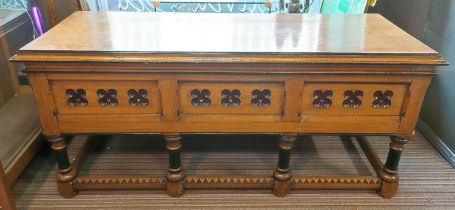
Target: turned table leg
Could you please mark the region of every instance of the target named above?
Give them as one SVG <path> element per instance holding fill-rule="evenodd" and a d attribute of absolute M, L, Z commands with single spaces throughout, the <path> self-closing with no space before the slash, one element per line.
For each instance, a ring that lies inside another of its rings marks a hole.
<path fill-rule="evenodd" d="M 56 137 L 47 137 L 48 141 L 51 143 L 51 147 L 56 157 L 57 161 L 58 168 L 57 175 L 57 181 L 58 181 L 57 185 L 58 189 L 63 197 L 68 198 L 74 197 L 77 194 L 73 187 L 72 182 L 75 177 L 75 172 L 72 168 L 71 163 L 69 159 L 67 150 L 67 146 L 62 136 L 58 136 Z"/>
<path fill-rule="evenodd" d="M 390 198 L 394 196 L 398 188 L 398 167 L 400 159 L 404 146 L 404 144 L 408 142 L 408 138 L 397 136 L 391 136 L 391 140 L 390 147 L 386 161 L 382 170 L 379 175 L 383 181 L 383 184 L 379 192 L 379 194 L 385 198 Z"/>
<path fill-rule="evenodd" d="M 279 142 L 279 157 L 277 166 L 273 173 L 273 177 L 275 180 L 273 193 L 278 197 L 283 197 L 290 191 L 290 186 L 289 182 L 292 178 L 292 174 L 289 168 L 290 152 L 297 137 L 296 135 L 281 135 Z"/>
<path fill-rule="evenodd" d="M 181 135 L 165 135 L 166 145 L 169 155 L 169 167 L 166 175 L 167 185 L 167 191 L 169 195 L 173 197 L 177 197 L 181 196 L 184 192 L 183 183 L 182 181 L 185 177 L 185 175 L 181 165 L 180 151 L 181 149 Z"/>

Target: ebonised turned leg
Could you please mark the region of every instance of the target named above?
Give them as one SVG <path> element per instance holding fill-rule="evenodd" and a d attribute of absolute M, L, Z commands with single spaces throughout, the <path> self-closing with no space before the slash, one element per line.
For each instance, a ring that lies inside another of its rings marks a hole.
<path fill-rule="evenodd" d="M 279 142 L 279 158 L 277 166 L 273 173 L 273 178 L 275 179 L 274 188 L 274 194 L 279 197 L 283 197 L 290 191 L 290 186 L 289 182 L 292 178 L 292 174 L 289 168 L 290 152 L 297 137 L 296 135 L 281 135 Z"/>
<path fill-rule="evenodd" d="M 165 135 L 166 145 L 169 155 L 169 167 L 166 175 L 167 185 L 167 191 L 170 196 L 175 197 L 179 197 L 184 193 L 183 182 L 182 182 L 185 177 L 185 175 L 181 165 L 180 151 L 181 149 L 181 135 Z"/>
<path fill-rule="evenodd" d="M 62 136 L 54 136 L 52 137 L 47 137 L 48 141 L 51 143 L 51 147 L 56 157 L 57 161 L 58 169 L 57 173 L 58 189 L 64 198 L 69 198 L 73 197 L 77 194 L 73 187 L 72 182 L 75 177 L 75 171 L 73 171 L 70 160 L 69 159 L 67 150 L 67 146 Z"/>
<path fill-rule="evenodd" d="M 379 175 L 383 181 L 383 184 L 380 190 L 380 194 L 385 198 L 390 198 L 394 196 L 398 188 L 398 167 L 402 151 L 403 151 L 404 145 L 408 142 L 408 138 L 404 137 L 396 136 L 391 136 L 391 140 L 390 147 L 387 158 L 382 171 Z"/>

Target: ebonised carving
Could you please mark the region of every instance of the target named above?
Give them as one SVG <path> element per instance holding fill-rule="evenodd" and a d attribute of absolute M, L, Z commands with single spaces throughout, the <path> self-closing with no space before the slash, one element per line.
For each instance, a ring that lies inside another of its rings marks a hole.
<path fill-rule="evenodd" d="M 146 106 L 149 104 L 148 93 L 148 91 L 144 89 L 138 89 L 140 90 L 133 89 L 129 89 L 127 93 L 129 97 L 129 105 L 131 106 L 135 106 L 140 105 L 145 107 Z"/>
<path fill-rule="evenodd" d="M 392 104 L 391 99 L 393 96 L 393 92 L 389 90 L 388 90 L 384 92 L 382 91 L 376 91 L 373 96 L 374 98 L 372 105 L 375 108 L 389 108 L 391 105 Z"/>
<path fill-rule="evenodd" d="M 191 91 L 191 95 L 192 99 L 191 101 L 192 105 L 197 106 L 207 106 L 211 105 L 210 92 L 208 89 L 204 89 L 200 90 L 198 89 L 194 89 Z"/>
<path fill-rule="evenodd" d="M 345 99 L 343 102 L 343 106 L 346 108 L 356 108 L 362 105 L 362 101 L 361 100 L 363 96 L 363 91 L 359 90 L 356 90 L 355 92 L 351 90 L 347 90 L 344 94 Z"/>
<path fill-rule="evenodd" d="M 332 105 L 332 101 L 333 91 L 331 90 L 324 90 L 326 91 L 319 90 L 315 90 L 313 93 L 314 100 L 313 101 L 313 106 L 316 108 L 328 108 Z"/>
<path fill-rule="evenodd" d="M 252 106 L 259 106 L 261 105 L 265 107 L 270 106 L 271 102 L 271 98 L 270 100 L 271 95 L 271 91 L 268 89 L 260 90 L 256 89 L 252 91 L 252 98 L 251 102 Z"/>
<path fill-rule="evenodd" d="M 67 103 L 68 101 L 68 105 L 73 106 L 71 107 L 79 106 L 83 107 L 88 105 L 88 101 L 86 98 L 86 91 L 83 89 L 76 89 L 78 90 L 71 89 L 67 89 L 66 91 L 66 95 L 69 97 Z"/>
<path fill-rule="evenodd" d="M 222 89 L 221 96 L 222 96 L 221 103 L 223 106 L 239 106 L 241 102 L 241 101 L 240 97 L 241 93 L 238 89 L 231 90 L 225 89 L 223 91 Z"/>
<path fill-rule="evenodd" d="M 97 92 L 98 98 L 99 96 L 98 102 L 100 106 L 105 106 L 109 105 L 112 106 L 116 106 L 120 103 L 119 102 L 117 98 L 117 91 L 114 89 L 107 89 L 109 90 L 102 89 L 98 89 Z"/>

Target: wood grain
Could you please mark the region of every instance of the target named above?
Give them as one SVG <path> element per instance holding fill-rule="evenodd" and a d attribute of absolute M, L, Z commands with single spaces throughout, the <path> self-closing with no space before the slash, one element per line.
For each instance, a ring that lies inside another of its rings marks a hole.
<path fill-rule="evenodd" d="M 243 116 L 233 115 L 229 116 L 225 122 L 224 115 L 206 115 L 188 116 L 184 115 L 185 120 L 174 122 L 161 121 L 160 115 L 145 115 L 126 114 L 98 115 L 60 114 L 58 119 L 61 132 L 66 133 L 127 133 L 136 132 L 165 133 L 169 132 L 198 133 L 222 133 L 231 132 L 236 133 L 240 132 L 251 133 L 267 133 L 298 132 L 303 134 L 324 133 L 331 134 L 348 133 L 356 133 L 361 134 L 365 133 L 386 134 L 396 134 L 400 121 L 400 117 L 396 116 L 342 116 L 320 115 L 301 115 L 301 122 L 278 122 L 271 118 L 263 117 L 250 119 L 247 114 Z M 259 123 L 257 119 L 263 119 Z"/>
<path fill-rule="evenodd" d="M 51 87 L 56 105 L 57 112 L 60 113 L 100 114 L 121 113 L 130 114 L 134 113 L 155 114 L 161 113 L 161 101 L 159 92 L 156 81 L 109 81 L 99 81 L 95 82 L 77 81 L 59 81 L 51 82 Z M 68 101 L 69 97 L 65 94 L 67 89 L 74 89 L 72 90 L 83 89 L 86 91 L 86 98 L 88 101 L 88 105 L 84 107 L 72 107 L 68 105 Z M 145 89 L 148 94 L 147 98 L 150 103 L 146 106 L 137 105 L 132 107 L 129 103 L 128 89 L 129 91 L 131 89 L 137 90 L 141 89 Z M 105 90 L 112 89 L 116 90 L 117 94 L 115 98 L 120 102 L 115 106 L 108 105 L 101 107 L 98 101 L 100 97 L 96 94 L 99 89 L 103 89 Z"/>
<path fill-rule="evenodd" d="M 295 78 L 291 79 L 287 79 L 285 83 L 285 89 L 284 94 L 285 92 L 284 100 L 283 121 L 285 122 L 296 121 L 300 121 L 300 104 L 299 99 L 302 98 L 302 92 L 304 85 L 304 80 L 299 78 Z"/>
<path fill-rule="evenodd" d="M 442 65 L 446 62 L 433 50 L 400 29 L 378 14 L 352 15 L 257 14 L 191 14 L 187 13 L 171 14 L 164 13 L 86 12 L 76 12 L 45 35 L 22 48 L 14 61 L 80 61 L 121 63 L 126 62 L 181 63 L 209 63 L 213 62 L 230 63 L 241 63 L 254 61 L 272 63 L 350 63 L 427 64 Z M 86 36 L 89 34 L 104 34 L 101 36 Z M 181 34 L 185 34 L 185 39 L 181 39 Z M 70 45 L 66 40 L 71 40 Z M 38 52 L 41 56 L 37 57 Z"/>
<path fill-rule="evenodd" d="M 226 14 L 202 13 L 198 14 L 186 13 L 173 13 L 91 12 L 81 11 L 73 14 L 51 30 L 43 37 L 23 47 L 21 51 L 45 51 L 107 52 L 168 52 L 193 53 L 208 52 L 273 53 L 323 53 L 360 54 L 429 54 L 437 55 L 436 52 L 408 34 L 378 14 L 342 15 L 271 14 Z M 104 36 L 89 36 L 89 34 L 104 34 Z M 186 39 L 182 39 L 181 34 L 185 34 Z M 72 40 L 70 45 L 66 40 Z"/>
<path fill-rule="evenodd" d="M 178 103 L 178 97 L 177 99 L 178 91 L 177 80 L 173 79 L 166 79 L 164 80 L 159 80 L 158 84 L 160 93 L 161 105 L 163 109 L 162 114 L 162 119 L 166 121 L 178 121 L 179 110 Z"/>
<path fill-rule="evenodd" d="M 248 83 L 239 81 L 230 83 L 225 83 L 222 81 L 206 81 L 197 83 L 195 82 L 190 83 L 182 81 L 184 82 L 179 83 L 179 93 L 180 113 L 183 114 L 189 113 L 224 114 L 250 114 L 273 115 L 281 115 L 283 107 L 283 97 L 284 89 L 282 84 L 276 84 L 272 82 L 252 83 Z M 202 90 L 207 89 L 211 91 L 210 100 L 211 98 L 211 106 L 195 106 L 191 104 L 191 91 L 194 89 Z M 239 106 L 223 106 L 221 103 L 221 92 L 225 89 L 231 90 L 238 89 L 241 93 L 240 98 L 241 102 Z M 261 91 L 266 89 L 271 91 L 271 97 L 270 95 L 271 104 L 268 106 L 264 106 L 260 105 L 256 106 L 251 106 L 252 92 L 257 89 Z"/>
<path fill-rule="evenodd" d="M 406 135 L 410 136 L 414 134 L 415 125 L 416 125 L 422 103 L 428 87 L 431 81 L 431 77 L 421 77 L 415 76 L 411 85 L 409 88 L 408 100 L 406 104 L 407 106 L 404 112 L 404 116 L 401 121 L 400 128 L 398 132 L 399 135 Z"/>
<path fill-rule="evenodd" d="M 44 135 L 54 136 L 58 136 L 60 133 L 56 116 L 55 115 L 56 111 L 55 104 L 49 84 L 45 74 L 29 74 L 28 77 L 29 81 L 32 86 L 39 113 L 43 131 Z"/>
<path fill-rule="evenodd" d="M 303 95 L 301 99 L 302 101 L 301 112 L 306 115 L 361 115 L 385 115 L 398 116 L 401 114 L 403 99 L 405 98 L 406 84 L 382 83 L 377 84 L 351 83 L 338 84 L 328 83 L 314 83 L 305 85 Z M 324 91 L 329 90 L 333 91 L 332 104 L 329 108 L 314 108 L 313 103 L 314 99 L 313 94 L 315 90 L 320 90 Z M 387 90 L 393 91 L 393 96 L 391 99 L 392 103 L 389 108 L 373 108 L 372 103 L 374 100 L 374 93 L 377 91 L 389 91 Z M 361 98 L 362 104 L 356 108 L 352 107 L 346 108 L 342 105 L 345 99 L 344 95 L 345 91 L 354 91 L 360 90 L 364 93 Z"/>

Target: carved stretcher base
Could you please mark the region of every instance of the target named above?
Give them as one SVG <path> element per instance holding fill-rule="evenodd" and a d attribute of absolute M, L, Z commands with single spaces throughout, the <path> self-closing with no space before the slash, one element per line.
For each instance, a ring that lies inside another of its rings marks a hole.
<path fill-rule="evenodd" d="M 168 194 L 174 197 L 178 197 L 182 195 L 184 190 L 189 189 L 269 189 L 274 191 L 277 196 L 282 197 L 286 195 L 289 190 L 316 189 L 362 189 L 377 190 L 378 194 L 386 198 L 391 198 L 396 193 L 398 186 L 398 175 L 384 172 L 384 165 L 375 153 L 367 140 L 363 137 L 358 136 L 356 138 L 360 146 L 377 174 L 376 176 L 293 176 L 286 182 L 279 181 L 271 174 L 267 176 L 186 176 L 182 175 L 183 178 L 176 182 L 169 183 L 168 179 L 164 176 L 77 176 L 80 169 L 92 144 L 85 143 L 74 160 L 71 164 L 71 178 L 67 178 L 67 182 L 63 183 L 61 179 L 58 184 L 64 187 L 58 187 L 63 196 L 67 198 L 73 197 L 77 191 L 82 190 L 124 189 L 153 189 L 168 190 Z M 177 189 L 173 192 L 175 186 L 183 186 L 183 189 Z M 281 189 L 277 189 L 277 186 L 285 186 Z M 171 189 L 169 184 L 172 184 Z"/>

